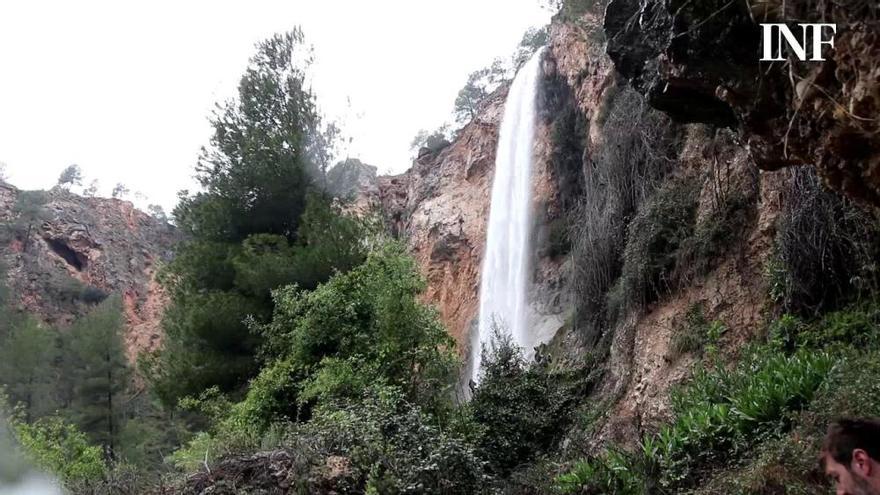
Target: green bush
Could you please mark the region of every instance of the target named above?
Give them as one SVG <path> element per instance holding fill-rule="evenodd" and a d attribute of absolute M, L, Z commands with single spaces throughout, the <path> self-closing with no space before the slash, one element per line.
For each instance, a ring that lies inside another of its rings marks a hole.
<path fill-rule="evenodd" d="M 628 295 L 627 306 L 635 308 L 652 302 L 670 289 L 675 287 L 676 282 L 672 275 L 677 261 L 677 252 L 692 235 L 697 208 L 698 184 L 693 179 L 679 178 L 667 182 L 648 200 L 629 225 L 626 245 L 623 256 L 622 282 L 624 292 Z"/>
<path fill-rule="evenodd" d="M 269 324 L 250 323 L 251 328 L 263 338 L 264 344 L 261 352 L 266 362 L 250 384 L 243 400 L 232 404 L 220 394 L 220 389 L 210 389 L 198 398 L 184 400 L 181 405 L 204 412 L 213 424 L 209 435 L 201 435 L 174 457 L 177 464 L 191 467 L 193 461 L 206 455 L 213 459 L 253 449 L 265 433 L 278 423 L 305 422 L 324 404 L 343 404 L 361 399 L 364 390 L 371 386 L 393 386 L 402 391 L 409 402 L 425 409 L 426 413 L 441 415 L 450 410 L 457 359 L 453 352 L 454 343 L 440 324 L 435 310 L 417 299 L 425 286 L 413 259 L 405 254 L 403 246 L 390 242 L 370 254 L 365 263 L 347 273 L 339 273 L 313 291 L 307 292 L 293 286 L 275 291 L 275 313 Z"/>
<path fill-rule="evenodd" d="M 798 342 L 804 346 L 818 348 L 833 346 L 852 346 L 858 348 L 872 347 L 877 348 L 880 343 L 880 307 L 875 303 L 861 303 L 843 310 L 827 313 L 819 320 L 811 325 L 812 331 L 808 330 L 798 335 Z"/>
<path fill-rule="evenodd" d="M 769 339 L 780 348 L 789 351 L 799 347 L 839 350 L 851 347 L 862 348 L 877 348 L 880 342 L 880 305 L 872 301 L 854 304 L 840 310 L 827 313 L 817 320 L 809 322 L 790 314 L 785 314 L 769 326 Z"/>
<path fill-rule="evenodd" d="M 572 418 L 574 407 L 589 390 L 590 379 L 585 370 L 554 371 L 540 365 L 527 366 L 520 351 L 509 339 L 497 335 L 493 349 L 483 349 L 483 377 L 468 406 L 472 417 L 479 429 L 477 442 L 481 456 L 489 462 L 494 473 L 507 474 L 514 468 L 531 460 L 554 445 L 561 437 Z"/>
<path fill-rule="evenodd" d="M 27 457 L 36 465 L 57 476 L 66 484 L 73 483 L 89 483 L 99 481 L 108 470 L 100 447 L 89 444 L 87 437 L 74 426 L 56 417 L 48 417 L 31 424 L 15 419 L 10 422 L 14 436 Z"/>
<path fill-rule="evenodd" d="M 637 495 L 649 493 L 647 489 L 647 481 L 639 457 L 621 450 L 610 449 L 600 457 L 590 460 L 577 461 L 569 471 L 557 477 L 556 483 L 560 492 L 566 494 L 572 494 L 603 495 L 607 494 L 624 495 Z"/>
<path fill-rule="evenodd" d="M 747 193 L 736 192 L 720 199 L 720 204 L 714 207 L 712 211 L 702 216 L 696 223 L 692 235 L 682 242 L 677 254 L 676 276 L 682 283 L 706 274 L 711 268 L 714 261 L 727 252 L 741 236 L 746 226 L 754 213 L 755 196 Z"/>
<path fill-rule="evenodd" d="M 299 403 L 351 396 L 357 397 L 364 383 L 379 382 L 401 387 L 412 402 L 433 409 L 447 407 L 458 359 L 453 354 L 454 343 L 443 328 L 434 309 L 421 303 L 418 298 L 425 286 L 413 260 L 399 244 L 391 243 L 376 249 L 362 265 L 347 273 L 337 275 L 313 292 L 303 292 L 292 286 L 275 292 L 276 309 L 272 323 L 254 327 L 265 338 L 264 355 L 278 357 L 279 363 L 289 359 L 292 367 L 303 369 L 303 381 L 287 381 L 287 388 L 302 386 Z"/>
<path fill-rule="evenodd" d="M 484 461 L 479 458 L 475 446 L 463 432 L 473 427 L 445 427 L 433 416 L 407 401 L 402 390 L 396 387 L 371 386 L 361 392 L 360 398 L 326 402 L 316 408 L 310 421 L 306 423 L 278 423 L 259 438 L 252 438 L 251 450 L 258 448 L 282 450 L 290 454 L 296 476 L 291 487 L 294 493 L 340 493 L 411 494 L 482 493 L 491 485 L 492 480 L 486 473 Z M 187 448 L 175 453 L 172 460 L 179 466 L 189 471 L 200 470 L 206 461 L 214 467 L 217 457 L 235 453 L 240 446 L 229 443 L 231 439 L 203 434 L 196 437 Z M 330 459 L 336 459 L 343 468 L 334 476 L 327 476 L 327 464 Z M 252 466 L 250 470 L 270 469 L 270 466 Z"/>
<path fill-rule="evenodd" d="M 441 428 L 433 418 L 405 400 L 405 396 L 400 389 L 383 387 L 369 389 L 362 401 L 342 407 L 326 407 L 318 411 L 313 421 L 304 427 L 305 436 L 319 439 L 325 452 L 332 455 L 341 455 L 350 459 L 354 468 L 353 477 L 362 479 L 367 493 L 385 494 L 406 493 L 482 493 L 492 479 L 486 474 L 485 463 L 478 455 L 478 451 L 468 440 L 452 431 Z"/>
<path fill-rule="evenodd" d="M 670 344 L 670 348 L 673 358 L 677 357 L 683 354 L 701 351 L 707 342 L 709 331 L 709 323 L 704 317 L 702 304 L 694 304 L 689 309 L 685 315 L 685 320 L 674 333 Z"/>
<path fill-rule="evenodd" d="M 719 493 L 736 493 L 760 495 L 774 493 L 782 493 L 818 495 L 830 492 L 823 473 L 817 471 L 816 454 L 820 451 L 823 438 L 828 424 L 841 417 L 880 417 L 880 384 L 875 378 L 880 372 L 880 355 L 875 349 L 864 353 L 851 348 L 842 353 L 827 379 L 817 391 L 812 401 L 803 411 L 792 416 L 791 422 L 795 426 L 788 434 L 779 438 L 773 437 L 752 449 L 756 455 L 741 466 L 734 466 L 719 471 L 693 492 L 697 494 L 713 495 Z"/>
<path fill-rule="evenodd" d="M 640 487 L 658 484 L 666 489 L 680 488 L 692 482 L 697 468 L 741 454 L 767 435 L 789 428 L 790 413 L 807 406 L 835 363 L 829 354 L 814 351 L 802 350 L 790 355 L 780 354 L 769 346 L 751 349 L 732 370 L 719 365 L 709 368 L 697 367 L 692 380 L 672 395 L 674 420 L 655 434 L 643 437 L 639 452 L 628 457 L 611 452 L 601 457 L 577 466 L 575 470 L 559 478 L 560 483 L 570 492 L 581 486 L 589 493 L 599 493 L 611 486 L 623 487 L 619 493 L 640 493 Z M 590 474 L 595 474 L 597 482 L 585 481 Z"/>
<path fill-rule="evenodd" d="M 568 254 L 571 250 L 571 241 L 569 237 L 568 228 L 564 219 L 558 218 L 550 222 L 548 240 L 547 255 L 551 257 L 556 257 Z"/>

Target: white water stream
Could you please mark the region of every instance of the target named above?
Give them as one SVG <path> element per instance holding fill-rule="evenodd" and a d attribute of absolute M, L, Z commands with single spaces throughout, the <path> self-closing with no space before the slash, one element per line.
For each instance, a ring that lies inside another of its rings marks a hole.
<path fill-rule="evenodd" d="M 536 101 L 543 49 L 541 49 L 520 69 L 511 86 L 505 104 L 497 149 L 486 243 L 481 275 L 478 339 L 474 338 L 471 346 L 472 380 L 479 383 L 481 370 L 481 347 L 491 344 L 495 326 L 503 334 L 508 334 L 516 345 L 522 348 L 529 358 L 536 343 L 527 320 L 527 298 L 531 252 L 530 248 L 532 195 L 532 173 L 536 112 Z"/>

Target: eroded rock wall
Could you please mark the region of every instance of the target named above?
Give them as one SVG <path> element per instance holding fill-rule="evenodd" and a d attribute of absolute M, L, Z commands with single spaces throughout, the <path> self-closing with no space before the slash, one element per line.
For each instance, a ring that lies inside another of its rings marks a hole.
<path fill-rule="evenodd" d="M 646 43 L 661 43 L 652 37 L 656 32 L 630 32 L 654 17 L 607 19 L 600 12 L 586 12 L 579 19 L 553 24 L 551 47 L 558 71 L 567 81 L 588 124 L 584 136 L 585 146 L 584 173 L 590 174 L 590 153 L 613 140 L 612 132 L 622 132 L 620 128 L 608 129 L 605 125 L 610 106 L 625 86 L 632 85 L 644 93 L 649 104 L 671 113 L 679 122 L 674 125 L 683 139 L 675 144 L 678 152 L 669 175 L 694 177 L 700 183 L 697 218 L 716 213 L 719 195 L 739 195 L 747 198 L 746 220 L 720 254 L 711 259 L 707 270 L 643 308 L 628 311 L 604 328 L 601 345 L 607 346 L 598 364 L 603 370 L 603 379 L 593 399 L 603 413 L 586 450 L 597 449 L 608 441 L 632 445 L 645 432 L 669 417 L 669 389 L 688 377 L 697 356 L 673 351 L 673 337 L 687 322 L 688 311 L 698 305 L 708 321 L 720 321 L 726 329 L 719 343 L 723 358 L 733 360 L 743 344 L 762 336 L 773 309 L 764 275 L 766 262 L 773 253 L 776 221 L 782 209 L 781 196 L 792 174 L 761 162 L 749 145 L 753 138 L 730 124 L 739 118 L 729 107 L 717 108 L 709 103 L 699 106 L 702 97 L 714 98 L 714 85 L 709 92 L 678 80 L 657 89 L 656 73 L 669 67 L 645 65 Z M 593 349 L 580 345 L 577 327 L 565 327 L 552 346 L 556 353 L 570 361 L 584 361 Z M 620 23 L 618 39 L 605 40 L 600 26 L 604 22 L 607 30 L 609 24 Z M 710 66 L 721 60 L 705 58 L 700 60 Z M 645 6 L 653 2 L 615 2 Z M 615 50 L 628 50 L 619 60 Z M 635 121 L 630 132 L 639 132 Z M 634 73 L 651 80 L 639 80 Z"/>
<path fill-rule="evenodd" d="M 6 183 L 0 183 L 0 223 L 5 224 L 4 245 L 0 246 L 0 255 L 6 268 L 14 306 L 39 316 L 48 323 L 65 327 L 109 294 L 119 294 L 122 298 L 127 328 L 125 336 L 126 349 L 133 360 L 138 352 L 155 349 L 161 338 L 160 320 L 167 300 L 155 277 L 161 264 L 171 259 L 178 236 L 173 227 L 138 210 L 129 202 L 117 199 L 82 197 L 57 188 L 47 192 L 39 212 L 32 223 L 20 219 L 18 200 L 25 193 Z"/>
<path fill-rule="evenodd" d="M 768 171 L 799 164 L 812 165 L 831 187 L 866 205 L 880 206 L 880 80 L 880 6 L 875 2 L 782 1 L 670 0 L 611 0 L 604 22 L 609 54 L 623 77 L 646 96 L 651 105 L 682 122 L 700 122 L 732 127 L 747 143 L 756 165 Z M 790 55 L 782 62 L 758 62 L 762 55 L 760 23 L 783 23 L 788 23 L 799 34 L 797 23 L 834 23 L 838 27 L 833 48 L 823 52 L 824 62 L 802 61 Z"/>
<path fill-rule="evenodd" d="M 409 171 L 397 176 L 377 178 L 378 190 L 375 194 L 393 231 L 408 244 L 429 283 L 424 299 L 437 307 L 443 321 L 464 355 L 468 349 L 476 323 L 481 265 L 484 249 L 499 128 L 503 114 L 507 87 L 502 87 L 490 97 L 477 117 L 459 132 L 451 144 L 437 151 L 423 149 Z M 545 119 L 538 124 L 533 203 L 535 224 L 532 246 L 536 260 L 533 268 L 531 317 L 537 330 L 548 338 L 561 326 L 570 307 L 566 302 L 566 285 L 564 281 L 563 259 L 547 254 L 548 233 L 546 226 L 561 214 L 557 205 L 557 183 L 551 161 L 552 147 L 549 122 Z M 545 62 L 545 72 L 552 70 L 552 63 Z"/>

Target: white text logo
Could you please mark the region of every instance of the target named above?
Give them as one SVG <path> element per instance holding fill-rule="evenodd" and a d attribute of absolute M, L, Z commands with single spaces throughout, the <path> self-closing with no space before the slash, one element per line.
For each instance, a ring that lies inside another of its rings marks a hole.
<path fill-rule="evenodd" d="M 763 36 L 763 55 L 760 61 L 784 61 L 783 52 L 783 39 L 795 56 L 802 61 L 824 61 L 822 54 L 823 44 L 834 48 L 834 37 L 836 30 L 836 24 L 797 24 L 802 29 L 800 41 L 786 24 L 768 23 L 761 25 Z M 824 28 L 830 28 L 830 37 L 826 39 L 822 36 L 829 31 Z M 808 58 L 808 45 L 811 45 L 811 52 Z"/>

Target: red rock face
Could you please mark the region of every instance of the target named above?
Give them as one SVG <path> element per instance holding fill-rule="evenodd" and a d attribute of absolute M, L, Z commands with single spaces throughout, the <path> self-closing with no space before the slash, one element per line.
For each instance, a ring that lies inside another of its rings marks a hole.
<path fill-rule="evenodd" d="M 377 202 L 381 204 L 393 231 L 406 241 L 429 284 L 423 300 L 436 306 L 443 322 L 463 353 L 469 348 L 469 337 L 478 315 L 480 274 L 484 250 L 499 127 L 503 113 L 507 88 L 503 87 L 490 97 L 477 117 L 461 131 L 450 145 L 436 153 L 424 152 L 407 173 L 390 177 L 379 177 Z M 533 249 L 536 254 L 533 279 L 535 300 L 531 316 L 543 333 L 553 333 L 561 324 L 566 308 L 562 307 L 563 298 L 557 297 L 565 288 L 559 279 L 563 260 L 538 257 L 546 240 L 546 231 L 540 227 L 558 213 L 556 185 L 550 161 L 551 146 L 548 123 L 539 124 L 536 134 L 536 154 L 533 203 L 535 221 Z"/>
<path fill-rule="evenodd" d="M 81 197 L 56 188 L 48 193 L 40 219 L 32 223 L 29 236 L 26 227 L 8 228 L 0 249 L 0 257 L 7 268 L 8 281 L 17 307 L 40 316 L 47 323 L 64 327 L 86 312 L 105 294 L 121 294 L 127 326 L 125 340 L 127 352 L 133 360 L 139 352 L 156 349 L 161 339 L 160 321 L 166 298 L 156 280 L 157 267 L 164 261 L 170 260 L 177 235 L 172 227 L 138 210 L 129 202 L 116 199 Z M 21 223 L 16 203 L 21 194 L 29 194 L 0 182 L 0 223 Z"/>
<path fill-rule="evenodd" d="M 506 89 L 493 96 L 479 117 L 465 128 L 451 145 L 436 153 L 423 154 L 407 173 L 394 177 L 383 177 L 379 180 L 381 200 L 394 229 L 408 243 L 428 282 L 424 299 L 436 306 L 444 323 L 462 349 L 467 345 L 468 328 L 477 311 L 480 268 L 484 247 L 498 128 L 502 114 Z"/>

